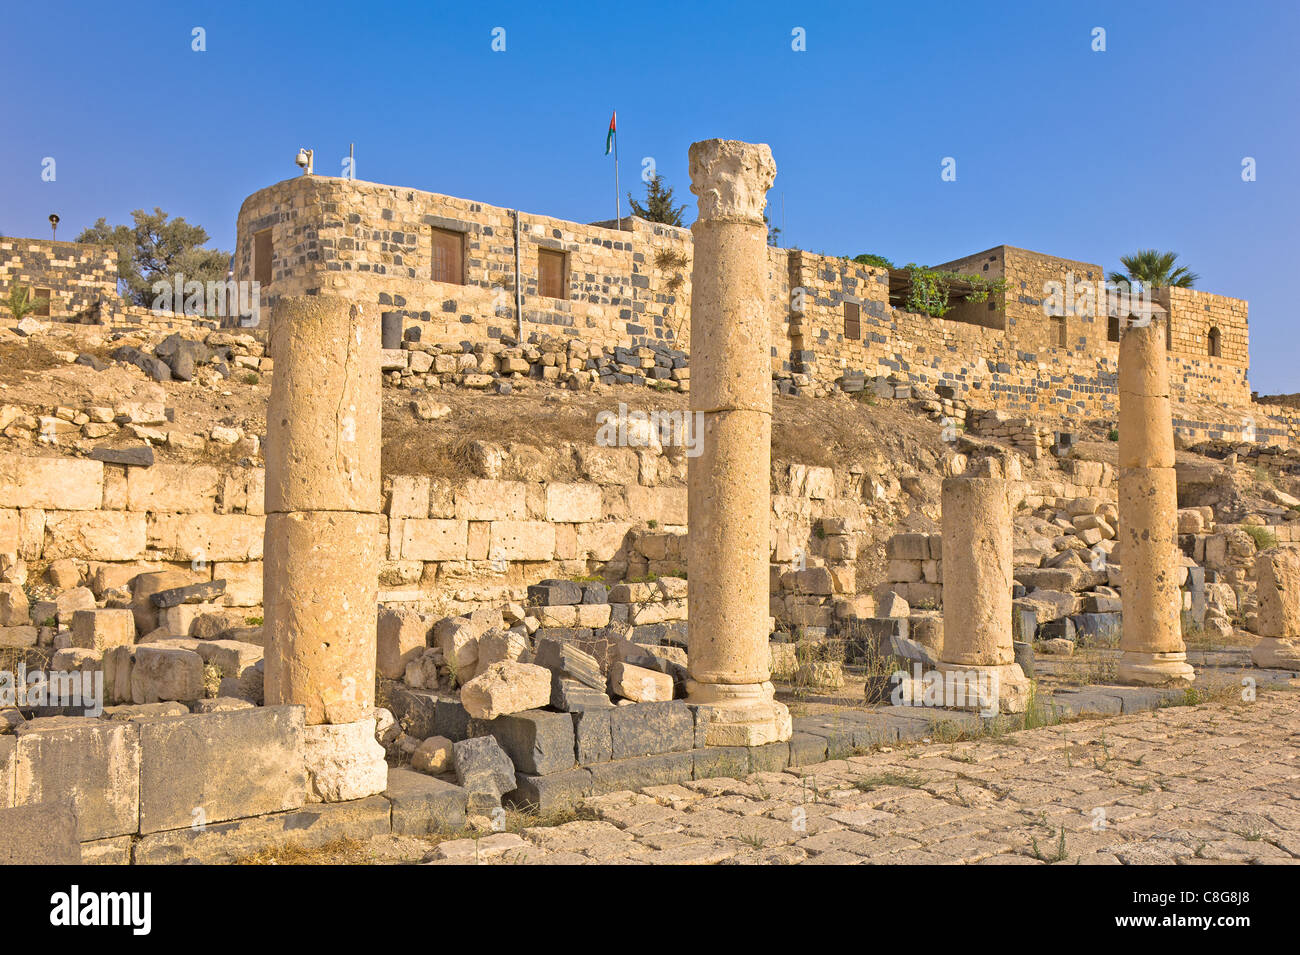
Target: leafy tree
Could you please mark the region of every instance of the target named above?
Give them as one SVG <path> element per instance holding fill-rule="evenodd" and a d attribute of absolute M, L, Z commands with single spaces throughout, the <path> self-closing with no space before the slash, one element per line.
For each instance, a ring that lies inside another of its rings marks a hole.
<path fill-rule="evenodd" d="M 39 303 L 47 301 L 47 299 L 31 297 L 30 289 L 14 283 L 11 288 L 7 303 L 14 320 L 20 322 L 39 307 Z"/>
<path fill-rule="evenodd" d="M 132 212 L 133 225 L 109 226 L 103 217 L 77 237 L 77 242 L 112 246 L 117 250 L 119 287 L 126 286 L 124 296 L 136 305 L 150 307 L 155 297 L 152 287 L 155 282 L 172 280 L 174 275 L 182 275 L 185 282 L 225 281 L 230 256 L 228 252 L 203 247 L 210 237 L 201 226 L 189 224 L 183 217 L 171 218 L 157 206 L 152 214 L 140 209 Z"/>
<path fill-rule="evenodd" d="M 1175 266 L 1177 252 L 1163 252 L 1153 249 L 1145 249 L 1119 259 L 1127 272 L 1111 272 L 1108 280 L 1113 283 L 1126 282 L 1133 284 L 1139 283 L 1148 288 L 1175 287 L 1192 288 L 1200 277 L 1183 266 Z"/>
<path fill-rule="evenodd" d="M 869 253 L 862 253 L 852 258 L 853 262 L 886 269 L 892 269 L 896 267 L 893 262 L 885 257 L 880 255 Z"/>
<path fill-rule="evenodd" d="M 631 193 L 627 194 L 633 214 L 648 221 L 683 227 L 682 216 L 685 205 L 673 205 L 673 188 L 666 185 L 661 175 L 657 173 L 647 184 L 647 200 L 644 206 L 632 197 Z"/>

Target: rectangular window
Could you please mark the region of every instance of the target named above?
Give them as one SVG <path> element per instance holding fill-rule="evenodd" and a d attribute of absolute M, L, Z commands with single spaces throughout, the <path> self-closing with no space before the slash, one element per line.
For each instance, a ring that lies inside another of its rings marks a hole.
<path fill-rule="evenodd" d="M 265 229 L 254 233 L 254 279 L 262 286 L 268 286 L 272 283 L 273 270 L 272 266 L 273 260 L 272 234 L 270 229 Z"/>
<path fill-rule="evenodd" d="M 856 341 L 861 339 L 860 310 L 859 304 L 845 301 L 843 305 L 844 317 L 844 339 Z"/>
<path fill-rule="evenodd" d="M 1052 320 L 1055 332 L 1055 342 L 1057 347 L 1065 348 L 1068 344 L 1068 333 L 1066 319 L 1064 316 L 1053 316 Z"/>
<path fill-rule="evenodd" d="M 564 253 L 545 249 L 539 249 L 539 294 L 544 297 L 559 299 L 568 299 L 567 282 L 566 257 Z"/>
<path fill-rule="evenodd" d="M 52 290 L 48 288 L 34 288 L 31 293 L 32 303 L 35 307 L 32 313 L 35 317 L 47 318 L 51 316 L 52 294 Z"/>
<path fill-rule="evenodd" d="M 437 282 L 461 285 L 465 284 L 464 264 L 464 233 L 434 227 L 432 249 L 432 279 Z"/>

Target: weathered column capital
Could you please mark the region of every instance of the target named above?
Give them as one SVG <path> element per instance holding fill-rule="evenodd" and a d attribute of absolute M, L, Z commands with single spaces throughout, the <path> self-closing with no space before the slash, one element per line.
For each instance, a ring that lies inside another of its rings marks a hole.
<path fill-rule="evenodd" d="M 698 198 L 698 220 L 744 220 L 761 223 L 766 203 L 766 194 L 774 182 L 777 168 L 767 144 L 753 144 L 732 140 L 712 139 L 693 143 L 689 148 L 689 172 L 691 179 L 691 190 Z"/>

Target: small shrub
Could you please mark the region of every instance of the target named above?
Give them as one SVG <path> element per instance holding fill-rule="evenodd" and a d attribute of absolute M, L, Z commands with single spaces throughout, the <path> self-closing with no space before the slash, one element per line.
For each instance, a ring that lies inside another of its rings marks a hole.
<path fill-rule="evenodd" d="M 1268 549 L 1277 545 L 1278 541 L 1277 537 L 1264 527 L 1256 525 L 1244 525 L 1242 529 L 1254 542 L 1257 549 L 1261 551 Z"/>
<path fill-rule="evenodd" d="M 256 373 L 250 372 L 241 376 L 241 381 L 245 384 L 250 386 L 259 384 L 260 380 L 260 376 Z"/>
<path fill-rule="evenodd" d="M 1107 439 L 1112 442 L 1117 442 L 1119 439 L 1119 433 L 1117 428 L 1111 428 L 1107 434 Z"/>

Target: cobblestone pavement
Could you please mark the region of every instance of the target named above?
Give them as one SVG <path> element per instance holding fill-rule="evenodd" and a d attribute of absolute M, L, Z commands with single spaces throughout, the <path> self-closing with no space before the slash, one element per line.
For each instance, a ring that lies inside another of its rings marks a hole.
<path fill-rule="evenodd" d="M 793 864 L 934 863 L 1021 864 L 1283 863 L 1300 861 L 1300 700 L 1294 692 L 1267 693 L 1252 703 L 1219 703 L 1059 725 L 970 741 L 901 747 L 778 773 L 756 773 L 742 781 L 716 778 L 586 799 L 590 819 L 440 843 L 433 862 L 509 864 Z"/>

